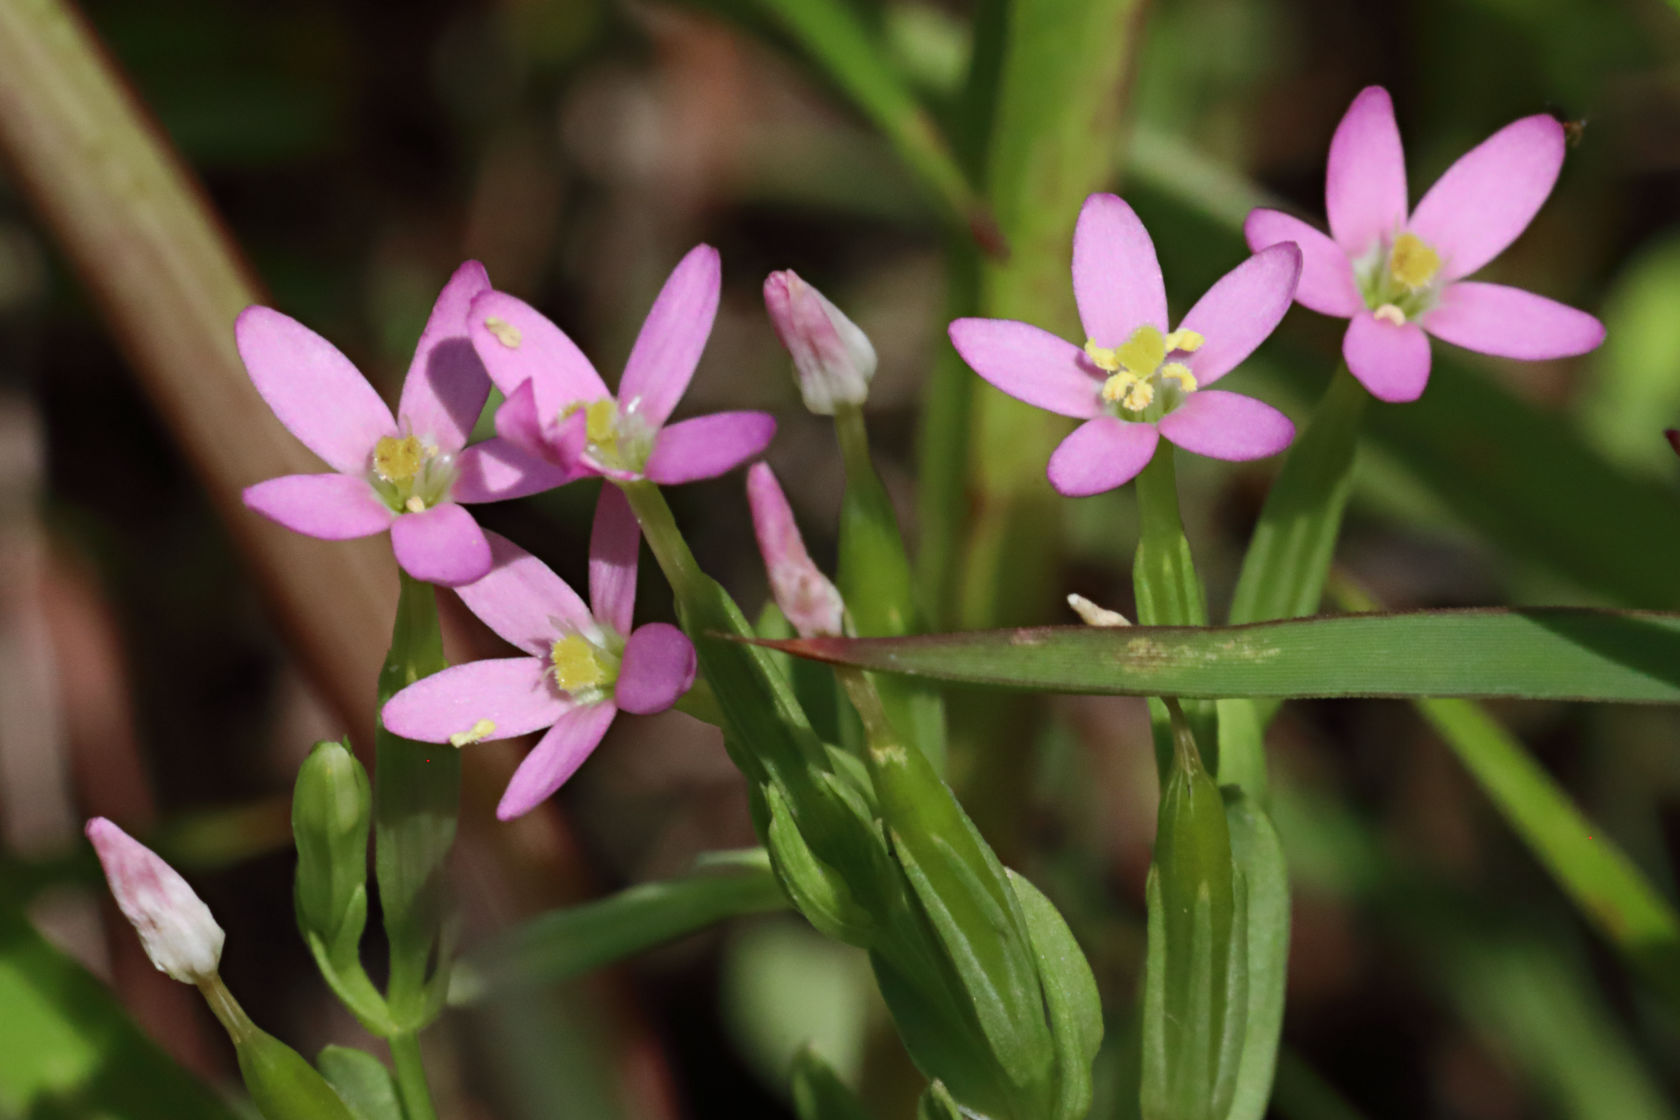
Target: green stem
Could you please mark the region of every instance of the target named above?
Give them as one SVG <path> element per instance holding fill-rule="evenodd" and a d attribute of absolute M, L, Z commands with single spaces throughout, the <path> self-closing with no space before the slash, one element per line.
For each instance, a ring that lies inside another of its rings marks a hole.
<path fill-rule="evenodd" d="M 700 568 L 675 521 L 672 512 L 657 485 L 646 480 L 623 484 L 622 488 L 641 527 L 643 534 L 680 604 L 703 592 L 708 579 Z M 749 631 L 744 631 L 742 636 L 751 636 Z"/>
<path fill-rule="evenodd" d="M 406 1120 L 438 1120 L 426 1079 L 417 1033 L 405 1032 L 390 1036 L 388 1043 L 393 1061 L 395 1082 Z"/>
<path fill-rule="evenodd" d="M 1206 626 L 1208 620 L 1205 593 L 1197 575 L 1180 516 L 1172 446 L 1162 440 L 1153 458 L 1136 479 L 1140 536 L 1132 573 L 1140 625 Z M 1214 751 L 1219 741 L 1214 707 L 1205 702 L 1186 702 L 1185 713 L 1190 730 L 1203 750 Z M 1174 748 L 1171 723 L 1165 706 L 1153 699 L 1150 703 L 1159 777 L 1166 781 Z M 1208 770 L 1216 769 L 1211 759 Z"/>
<path fill-rule="evenodd" d="M 213 973 L 198 982 L 197 986 L 208 1005 L 236 1047 L 258 1034 L 258 1029 L 217 973 Z"/>

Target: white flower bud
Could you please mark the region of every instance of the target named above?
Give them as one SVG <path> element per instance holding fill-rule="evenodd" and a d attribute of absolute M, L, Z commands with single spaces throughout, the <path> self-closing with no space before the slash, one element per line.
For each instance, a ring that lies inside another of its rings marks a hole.
<path fill-rule="evenodd" d="M 204 903 L 178 873 L 154 853 L 103 817 L 89 820 L 85 830 L 98 855 L 111 890 L 122 912 L 139 934 L 145 951 L 157 969 L 182 982 L 195 984 L 217 973 L 225 935 Z"/>
<path fill-rule="evenodd" d="M 867 399 L 868 385 L 877 368 L 877 355 L 868 337 L 843 312 L 789 269 L 769 274 L 764 285 L 765 304 L 780 339 L 793 358 L 803 399 L 810 412 L 832 416 L 839 404 L 860 405 Z"/>

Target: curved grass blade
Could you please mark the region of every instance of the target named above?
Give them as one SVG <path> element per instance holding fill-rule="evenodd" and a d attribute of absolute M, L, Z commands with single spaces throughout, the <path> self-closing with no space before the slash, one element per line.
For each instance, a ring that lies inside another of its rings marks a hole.
<path fill-rule="evenodd" d="M 1535 699 L 1680 704 L 1680 614 L 1579 608 L 1534 608 L 1431 611 L 1297 619 L 1233 627 L 1027 628 L 886 639 L 811 639 L 769 644 L 793 654 L 883 672 L 895 672 L 965 683 L 1073 694 L 1166 695 L 1196 698 L 1241 697 L 1434 697 Z"/>

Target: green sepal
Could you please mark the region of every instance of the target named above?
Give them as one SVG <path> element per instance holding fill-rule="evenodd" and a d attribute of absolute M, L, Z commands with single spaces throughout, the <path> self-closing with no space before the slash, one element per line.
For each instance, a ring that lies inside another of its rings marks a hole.
<path fill-rule="evenodd" d="M 941 960 L 927 961 L 922 972 L 913 978 L 877 951 L 869 955 L 878 987 L 903 1044 L 917 1069 L 931 1080 L 942 1080 L 957 1099 L 974 1112 L 987 1117 L 1031 1120 L 1033 1105 L 1007 1078 L 989 1053 L 973 1008 L 954 1003 L 949 964 Z"/>
<path fill-rule="evenodd" d="M 294 894 L 298 921 L 305 932 L 313 931 L 335 947 L 341 940 L 358 940 L 363 929 L 349 920 L 352 895 L 365 889 L 372 792 L 366 772 L 350 750 L 347 738 L 344 742 L 324 741 L 316 743 L 298 771 L 291 810 L 292 833 L 298 854 Z M 365 904 L 360 915 L 365 923 Z"/>
<path fill-rule="evenodd" d="M 404 1120 L 394 1083 L 389 1072 L 379 1059 L 365 1051 L 338 1045 L 328 1045 L 319 1054 L 316 1063 L 321 1072 L 357 1120 Z"/>
<path fill-rule="evenodd" d="M 876 747 L 868 752 L 869 765 L 892 850 L 934 934 L 940 952 L 954 972 L 965 1000 L 973 1007 L 990 1052 L 1005 1077 L 1040 1107 L 1046 1106 L 1055 1058 L 1036 966 L 1019 903 L 1002 865 L 921 752 L 897 746 Z"/>
<path fill-rule="evenodd" d="M 792 1069 L 791 1084 L 795 1115 L 801 1120 L 870 1120 L 869 1114 L 852 1090 L 844 1084 L 828 1063 L 818 1054 L 812 1045 L 806 1044 L 795 1056 Z"/>
<path fill-rule="evenodd" d="M 266 1120 L 357 1120 L 326 1079 L 296 1051 L 265 1031 L 253 1027 L 236 1042 L 237 1061 L 244 1084 L 258 1110 Z"/>
<path fill-rule="evenodd" d="M 944 1083 L 935 1078 L 926 1088 L 918 1101 L 917 1112 L 917 1120 L 966 1120 Z"/>
<path fill-rule="evenodd" d="M 1246 905 L 1237 915 L 1245 934 L 1247 1011 L 1242 1026 L 1242 1039 L 1233 1097 L 1222 1120 L 1263 1120 L 1270 1101 L 1284 1014 L 1290 930 L 1290 890 L 1283 845 L 1271 821 L 1259 804 L 1239 791 L 1227 788 L 1225 808 L 1239 883 L 1246 888 Z"/>
<path fill-rule="evenodd" d="M 1093 1093 L 1092 1068 L 1103 1038 L 1104 1028 L 1100 995 L 1090 965 L 1058 909 L 1028 880 L 1010 869 L 1008 877 L 1022 909 L 1044 993 L 1045 1008 L 1054 1041 L 1056 1057 L 1055 1109 L 1049 1120 L 1082 1120 L 1090 1109 Z"/>
<path fill-rule="evenodd" d="M 794 820 L 781 791 L 775 785 L 765 785 L 762 792 L 769 819 L 766 837 L 766 847 L 778 880 L 797 910 L 818 930 L 827 936 L 854 946 L 869 947 L 876 934 L 876 924 L 869 911 L 857 901 L 844 877 L 812 852 Z"/>

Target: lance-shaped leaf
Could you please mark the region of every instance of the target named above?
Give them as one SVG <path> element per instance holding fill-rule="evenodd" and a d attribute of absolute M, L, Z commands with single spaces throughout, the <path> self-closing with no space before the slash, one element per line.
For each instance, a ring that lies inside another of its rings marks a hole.
<path fill-rule="evenodd" d="M 776 643 L 776 648 L 826 662 L 968 683 L 1062 693 L 1202 697 L 1421 697 L 1509 698 L 1680 704 L 1680 613 L 1556 607 L 1430 611 L 1300 619 L 1233 627 L 1029 628 L 888 639 L 812 639 Z"/>

